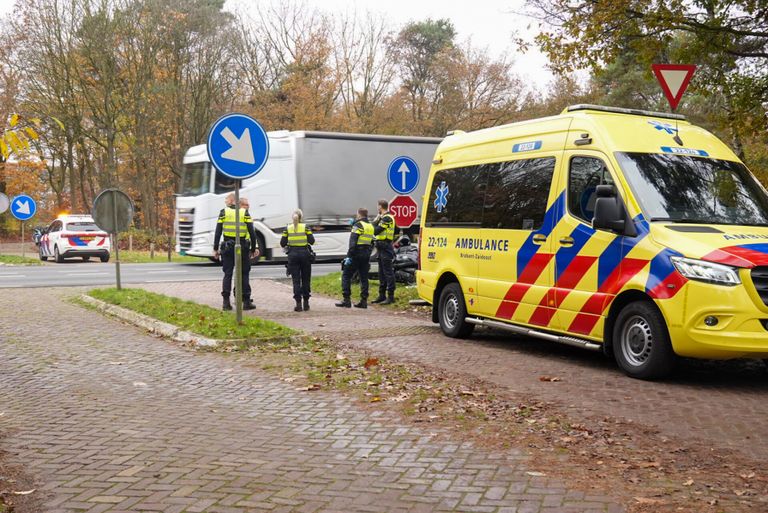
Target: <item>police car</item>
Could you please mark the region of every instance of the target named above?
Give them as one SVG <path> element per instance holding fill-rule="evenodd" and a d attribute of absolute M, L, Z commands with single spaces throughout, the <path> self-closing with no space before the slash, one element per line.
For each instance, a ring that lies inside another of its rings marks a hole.
<path fill-rule="evenodd" d="M 68 258 L 80 258 L 84 261 L 88 261 L 92 257 L 97 257 L 103 262 L 108 262 L 110 257 L 110 242 L 108 234 L 100 229 L 95 223 L 92 217 L 88 215 L 62 215 L 52 222 L 45 231 L 40 239 L 39 250 L 40 259 L 45 261 L 52 257 L 57 263 L 61 263 Z"/>

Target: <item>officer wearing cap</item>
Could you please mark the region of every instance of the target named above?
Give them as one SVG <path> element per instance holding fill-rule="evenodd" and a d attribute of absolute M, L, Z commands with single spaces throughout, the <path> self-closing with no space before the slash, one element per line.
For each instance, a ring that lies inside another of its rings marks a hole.
<path fill-rule="evenodd" d="M 361 288 L 361 300 L 353 306 L 357 308 L 367 308 L 367 302 L 369 291 L 368 273 L 370 268 L 370 259 L 374 235 L 374 227 L 368 220 L 368 211 L 364 208 L 359 208 L 356 219 L 352 226 L 352 231 L 350 236 L 348 254 L 343 262 L 342 287 L 343 300 L 335 305 L 338 307 L 347 308 L 351 307 L 351 281 L 355 272 L 359 273 Z"/>
<path fill-rule="evenodd" d="M 236 225 L 235 193 L 230 193 L 225 199 L 225 208 L 220 211 L 214 237 L 214 257 L 221 260 L 224 273 L 222 286 L 223 310 L 233 310 L 230 298 L 232 286 L 232 279 L 235 266 L 235 246 L 237 223 Z M 243 198 L 240 203 L 239 214 L 239 222 L 240 242 L 242 249 L 241 257 L 242 265 L 243 310 L 255 310 L 251 297 L 251 287 L 249 281 L 249 276 L 251 264 L 251 259 L 259 255 L 256 245 L 256 235 L 249 212 L 243 205 L 247 205 L 247 199 Z"/>
<path fill-rule="evenodd" d="M 383 199 L 378 201 L 378 210 L 379 214 L 373 223 L 379 270 L 379 296 L 371 303 L 385 305 L 394 303 L 395 283 L 394 265 L 395 253 L 393 242 L 395 231 L 395 220 L 393 215 L 389 213 L 387 200 Z"/>

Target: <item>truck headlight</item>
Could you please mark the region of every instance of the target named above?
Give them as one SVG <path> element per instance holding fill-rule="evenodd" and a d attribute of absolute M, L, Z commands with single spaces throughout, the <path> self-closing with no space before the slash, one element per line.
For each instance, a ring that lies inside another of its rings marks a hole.
<path fill-rule="evenodd" d="M 734 286 L 741 283 L 737 268 L 725 265 L 699 260 L 680 257 L 671 257 L 671 261 L 679 273 L 688 279 L 710 283 L 729 286 Z"/>

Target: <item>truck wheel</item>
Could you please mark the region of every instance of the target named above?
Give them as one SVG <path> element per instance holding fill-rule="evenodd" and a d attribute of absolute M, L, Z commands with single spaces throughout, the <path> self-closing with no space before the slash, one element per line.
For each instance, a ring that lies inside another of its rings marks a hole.
<path fill-rule="evenodd" d="M 61 255 L 59 251 L 58 246 L 55 246 L 54 250 L 54 254 L 55 260 L 57 263 L 62 263 L 64 262 L 64 258 Z"/>
<path fill-rule="evenodd" d="M 645 301 L 637 301 L 627 305 L 619 314 L 614 325 L 613 338 L 613 352 L 618 365 L 629 377 L 648 380 L 656 379 L 669 375 L 673 369 L 675 360 L 664 318 L 659 310 L 653 303 Z"/>
<path fill-rule="evenodd" d="M 470 336 L 476 326 L 465 321 L 467 313 L 466 305 L 460 285 L 454 282 L 449 284 L 442 290 L 438 305 L 438 316 L 440 327 L 445 335 L 452 338 L 466 338 Z"/>

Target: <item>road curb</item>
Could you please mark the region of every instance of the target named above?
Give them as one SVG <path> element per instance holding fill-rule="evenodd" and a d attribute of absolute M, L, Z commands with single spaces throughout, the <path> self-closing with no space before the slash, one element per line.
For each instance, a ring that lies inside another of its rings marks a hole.
<path fill-rule="evenodd" d="M 82 301 L 94 307 L 99 311 L 118 318 L 129 323 L 178 342 L 190 344 L 202 348 L 214 348 L 226 342 L 222 340 L 210 339 L 181 329 L 175 326 L 125 308 L 110 304 L 84 294 L 79 297 Z"/>

